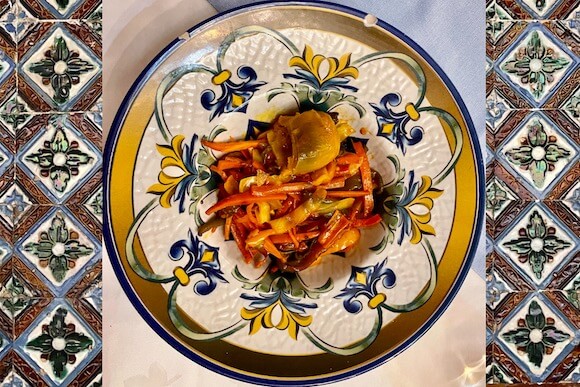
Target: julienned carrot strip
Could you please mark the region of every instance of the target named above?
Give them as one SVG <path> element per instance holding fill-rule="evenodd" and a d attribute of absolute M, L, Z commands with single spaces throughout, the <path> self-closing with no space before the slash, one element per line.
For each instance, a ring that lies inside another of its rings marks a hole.
<path fill-rule="evenodd" d="M 218 168 L 224 171 L 228 169 L 234 169 L 243 168 L 251 165 L 239 159 L 237 160 L 222 160 L 218 161 L 218 165 L 217 163 Z"/>
<path fill-rule="evenodd" d="M 361 199 L 357 199 L 355 203 L 353 205 L 351 209 L 351 211 L 349 215 L 349 219 L 352 221 L 357 218 L 360 212 L 362 206 L 362 202 Z"/>
<path fill-rule="evenodd" d="M 275 194 L 264 196 L 255 196 L 248 192 L 246 193 L 242 193 L 231 195 L 219 201 L 214 205 L 207 210 L 206 209 L 206 214 L 209 215 L 215 212 L 223 209 L 229 207 L 234 206 L 247 205 L 252 203 L 256 203 L 261 201 L 278 200 L 282 200 L 286 199 L 286 194 Z"/>
<path fill-rule="evenodd" d="M 361 159 L 359 158 L 361 157 L 356 154 L 350 153 L 346 153 L 336 159 L 337 165 L 343 165 L 356 164 L 360 163 Z"/>
<path fill-rule="evenodd" d="M 328 183 L 324 185 L 321 185 L 320 188 L 325 188 L 323 189 L 330 190 L 339 188 L 343 188 L 345 184 L 345 178 L 335 178 Z"/>
<path fill-rule="evenodd" d="M 257 140 L 242 141 L 220 142 L 212 142 L 205 140 L 201 141 L 203 145 L 220 152 L 228 153 L 236 151 L 240 151 L 260 146 L 262 144 L 266 143 L 266 139 L 259 139 Z"/>
<path fill-rule="evenodd" d="M 361 142 L 353 142 L 353 146 L 357 155 L 359 155 L 363 160 L 361 164 L 360 171 L 364 190 L 370 192 L 364 197 L 363 210 L 363 216 L 368 217 L 372 210 L 374 205 L 374 202 L 372 194 L 372 178 L 371 171 L 367 155 Z"/>
<path fill-rule="evenodd" d="M 277 185 L 272 185 L 252 186 L 251 189 L 252 194 L 256 196 L 263 196 L 275 194 L 296 192 L 300 192 L 307 189 L 313 188 L 312 184 L 305 182 L 296 182 L 292 183 L 288 183 Z"/>
<path fill-rule="evenodd" d="M 329 190 L 331 191 L 327 191 L 327 197 L 332 197 L 336 198 L 363 197 L 369 194 L 371 192 L 367 191 L 347 191 Z"/>
<path fill-rule="evenodd" d="M 264 249 L 270 254 L 274 255 L 275 257 L 279 259 L 284 260 L 284 256 L 283 255 L 276 247 L 268 237 L 266 237 L 263 244 Z"/>
<path fill-rule="evenodd" d="M 288 232 L 288 236 L 289 235 L 291 239 L 293 244 L 294 244 L 295 248 L 298 248 L 300 243 L 299 242 L 296 236 L 295 228 L 291 228 Z"/>

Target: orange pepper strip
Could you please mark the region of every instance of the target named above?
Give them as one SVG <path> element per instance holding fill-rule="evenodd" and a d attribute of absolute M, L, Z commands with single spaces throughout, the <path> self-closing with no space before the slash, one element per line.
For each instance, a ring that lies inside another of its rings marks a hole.
<path fill-rule="evenodd" d="M 240 193 L 229 196 L 219 201 L 207 210 L 206 209 L 206 214 L 209 215 L 215 212 L 223 209 L 228 207 L 235 206 L 246 205 L 263 201 L 276 200 L 282 200 L 286 199 L 287 194 L 275 194 L 264 196 L 255 196 L 248 192 L 246 193 Z"/>
<path fill-rule="evenodd" d="M 296 182 L 294 183 L 289 183 L 278 185 L 266 185 L 258 186 L 252 185 L 251 190 L 252 194 L 256 196 L 263 196 L 275 194 L 287 193 L 296 192 L 300 192 L 304 190 L 313 188 L 314 187 L 311 183 L 303 182 Z"/>
<path fill-rule="evenodd" d="M 269 237 L 272 242 L 276 244 L 294 243 L 291 237 L 288 233 L 283 233 L 285 234 L 272 235 Z M 300 241 L 308 240 L 316 237 L 319 235 L 319 231 L 311 231 L 313 232 L 299 233 L 295 235 L 297 240 Z"/>
<path fill-rule="evenodd" d="M 374 204 L 374 200 L 372 194 L 372 178 L 371 171 L 367 155 L 365 151 L 362 143 L 358 142 L 353 142 L 353 146 L 355 150 L 357 155 L 361 156 L 363 159 L 360 169 L 361 177 L 363 185 L 363 190 L 370 192 L 364 197 L 363 212 L 363 216 L 368 218 L 373 208 Z"/>
<path fill-rule="evenodd" d="M 288 236 L 289 235 L 291 239 L 293 244 L 294 244 L 295 248 L 298 248 L 300 243 L 297 238 L 296 235 L 295 228 L 291 228 L 288 232 Z"/>
<path fill-rule="evenodd" d="M 329 190 L 331 191 L 327 191 L 327 197 L 343 198 L 356 197 L 361 197 L 365 196 L 369 194 L 369 191 L 342 191 L 334 190 L 336 191 Z"/>
<path fill-rule="evenodd" d="M 233 216 L 230 216 L 226 218 L 224 226 L 224 238 L 226 241 L 230 239 L 230 232 L 232 224 L 232 220 Z"/>
<path fill-rule="evenodd" d="M 208 147 L 214 150 L 226 153 L 254 148 L 266 143 L 266 139 L 260 139 L 258 140 L 241 141 L 221 142 L 212 142 L 205 140 L 201 141 L 203 145 Z"/>
<path fill-rule="evenodd" d="M 211 170 L 219 175 L 220 175 L 221 179 L 225 181 L 227 180 L 227 176 L 224 171 L 219 168 L 215 165 L 211 165 L 210 167 L 210 171 Z"/>

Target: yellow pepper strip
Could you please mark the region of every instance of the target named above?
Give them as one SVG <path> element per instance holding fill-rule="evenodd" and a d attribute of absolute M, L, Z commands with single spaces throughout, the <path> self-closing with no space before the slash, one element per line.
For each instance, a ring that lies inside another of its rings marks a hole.
<path fill-rule="evenodd" d="M 328 203 L 322 203 L 319 207 L 317 214 L 325 214 L 332 213 L 337 210 L 344 210 L 350 208 L 355 203 L 355 198 L 348 198 Z"/>
<path fill-rule="evenodd" d="M 264 202 L 259 202 L 257 203 L 258 207 L 258 211 L 257 218 L 259 224 L 261 225 L 270 221 L 271 220 L 270 213 L 270 206 L 268 203 Z"/>
<path fill-rule="evenodd" d="M 233 176 L 230 175 L 227 179 L 224 184 L 224 188 L 228 194 L 233 194 L 238 193 L 238 183 Z"/>

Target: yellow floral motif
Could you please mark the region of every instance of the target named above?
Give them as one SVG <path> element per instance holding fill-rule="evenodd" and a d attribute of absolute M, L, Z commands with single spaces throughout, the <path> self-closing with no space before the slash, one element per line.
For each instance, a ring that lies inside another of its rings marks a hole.
<path fill-rule="evenodd" d="M 405 207 L 410 217 L 411 223 L 411 232 L 412 234 L 410 242 L 417 245 L 422 239 L 422 234 L 435 235 L 435 230 L 429 223 L 431 219 L 431 211 L 434 204 L 433 200 L 442 195 L 443 191 L 432 188 L 432 179 L 427 176 L 421 176 L 421 184 L 415 198 L 409 203 Z M 416 206 L 420 206 L 425 207 L 426 211 L 418 213 L 412 210 L 414 206 L 417 210 Z"/>
<path fill-rule="evenodd" d="M 282 331 L 287 330 L 290 337 L 297 341 L 297 336 L 299 327 L 308 327 L 312 322 L 312 316 L 303 316 L 297 313 L 292 312 L 287 309 L 280 300 L 279 300 L 264 308 L 252 309 L 241 308 L 241 317 L 245 320 L 251 321 L 250 326 L 250 336 L 256 333 L 263 327 L 267 329 L 274 328 Z M 281 311 L 281 316 L 279 322 L 275 323 L 273 322 L 272 317 L 273 312 L 278 306 Z"/>
<path fill-rule="evenodd" d="M 320 85 L 333 78 L 342 78 L 351 77 L 355 79 L 359 76 L 359 72 L 357 68 L 350 66 L 350 53 L 342 55 L 339 59 L 332 57 L 326 57 L 320 54 L 314 55 L 313 49 L 308 45 L 306 45 L 304 50 L 302 56 L 295 56 L 290 59 L 289 64 L 292 67 L 298 67 L 312 74 L 316 79 Z M 326 60 L 328 64 L 328 73 L 324 76 L 320 72 L 321 64 Z"/>
<path fill-rule="evenodd" d="M 178 135 L 172 138 L 170 146 L 157 144 L 157 150 L 163 157 L 161 164 L 161 171 L 158 176 L 159 183 L 152 185 L 147 192 L 161 195 L 159 199 L 160 205 L 165 208 L 171 208 L 171 200 L 179 186 L 185 179 L 194 175 L 195 171 L 189 171 L 186 165 L 188 161 L 184 161 L 182 144 L 184 140 L 184 136 Z M 168 167 L 174 167 L 181 170 L 182 174 L 176 173 L 171 175 L 166 172 Z"/>

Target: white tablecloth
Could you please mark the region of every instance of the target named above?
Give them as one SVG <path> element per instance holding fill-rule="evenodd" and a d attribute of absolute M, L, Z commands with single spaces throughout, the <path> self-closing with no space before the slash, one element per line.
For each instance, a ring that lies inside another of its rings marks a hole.
<path fill-rule="evenodd" d="M 428 332 L 412 346 L 390 362 L 353 379 L 333 384 L 333 386 L 411 386 L 483 386 L 485 362 L 485 281 L 471 270 L 458 295 L 449 308 Z M 106 254 L 103 258 L 104 268 L 104 348 L 103 361 L 105 386 L 149 387 L 170 386 L 242 386 L 246 384 L 232 380 L 205 369 L 183 356 L 162 340 L 141 318 L 130 303 L 117 281 Z M 105 136 L 119 105 L 134 80 L 151 59 L 171 41 L 192 26 L 217 12 L 204 0 L 104 0 L 104 29 L 103 33 L 104 57 L 103 87 L 104 97 L 104 120 Z"/>

